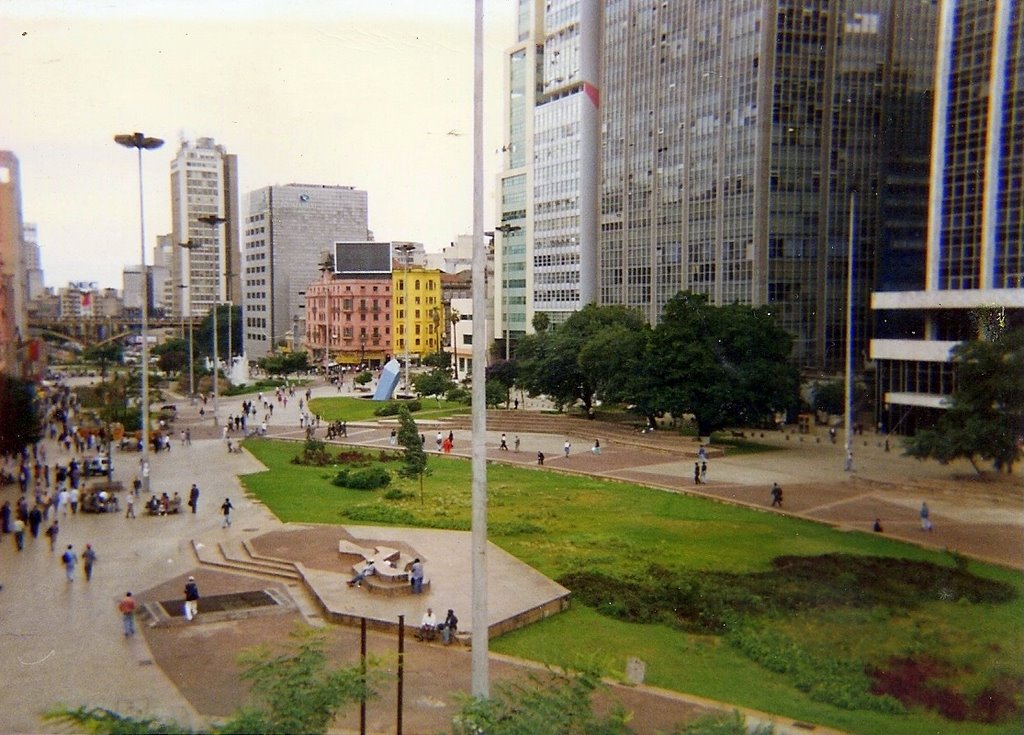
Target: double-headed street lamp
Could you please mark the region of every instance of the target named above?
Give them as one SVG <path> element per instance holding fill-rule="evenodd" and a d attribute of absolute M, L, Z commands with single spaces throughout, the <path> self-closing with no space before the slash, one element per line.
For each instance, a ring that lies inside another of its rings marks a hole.
<path fill-rule="evenodd" d="M 219 362 L 218 333 L 217 309 L 219 304 L 219 283 L 215 283 L 212 326 L 213 330 L 213 424 L 215 428 L 219 426 L 218 404 Z M 210 226 L 212 232 L 216 234 L 216 227 L 225 223 L 226 219 L 217 215 L 211 214 L 197 217 L 198 221 Z M 218 279 L 220 270 L 219 259 L 215 257 L 217 263 Z"/>
<path fill-rule="evenodd" d="M 141 457 L 143 490 L 149 493 L 149 473 L 145 470 L 149 460 L 149 396 L 148 373 L 149 366 L 148 353 L 148 320 L 149 280 L 146 266 L 142 161 L 142 151 L 158 149 L 165 142 L 161 139 L 146 136 L 138 131 L 131 134 L 118 134 L 114 136 L 115 142 L 127 148 L 133 148 L 137 150 L 139 193 L 140 232 L 140 247 L 142 278 L 141 341 L 141 395 L 140 399 L 142 430 L 142 450 Z"/>
<path fill-rule="evenodd" d="M 409 261 L 411 253 L 415 248 L 415 245 L 411 243 L 401 243 L 394 246 L 403 253 L 404 277 L 404 287 L 403 292 L 404 308 L 404 324 L 403 324 L 405 355 L 405 389 L 408 394 L 410 390 L 409 375 L 409 366 L 410 358 L 409 341 L 410 337 L 409 322 L 410 305 L 409 300 Z"/>

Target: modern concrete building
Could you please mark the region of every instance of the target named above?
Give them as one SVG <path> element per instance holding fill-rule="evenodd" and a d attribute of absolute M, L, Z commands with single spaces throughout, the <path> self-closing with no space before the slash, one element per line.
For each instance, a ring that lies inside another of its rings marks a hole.
<path fill-rule="evenodd" d="M 246 350 L 251 360 L 266 356 L 294 330 L 301 334 L 307 332 L 305 308 L 307 286 L 320 278 L 319 269 L 326 255 L 331 254 L 337 241 L 363 241 L 369 238 L 367 193 L 348 186 L 290 184 L 282 186 L 269 186 L 248 193 L 243 238 L 243 315 Z"/>
<path fill-rule="evenodd" d="M 931 91 L 937 9 L 933 3 L 896 0 L 681 0 L 669 3 L 606 0 L 603 27 L 600 302 L 638 307 L 656 324 L 666 302 L 683 289 L 706 294 L 713 303 L 770 304 L 786 329 L 796 335 L 796 357 L 803 368 L 818 372 L 841 371 L 847 348 L 846 279 L 852 191 L 856 196 L 853 312 L 856 325 L 869 324 L 868 297 L 879 278 L 880 253 L 897 245 L 920 248 L 924 214 L 921 206 L 886 207 L 924 192 L 927 180 L 922 163 L 928 152 L 926 102 Z M 858 328 L 853 336 L 856 355 L 866 356 L 868 330 Z"/>
<path fill-rule="evenodd" d="M 599 135 L 599 66 L 601 35 L 601 0 L 519 0 L 516 43 L 506 52 L 506 81 L 504 167 L 499 180 L 499 210 L 501 222 L 495 224 L 495 252 L 494 339 L 513 341 L 532 330 L 531 321 L 535 312 L 544 312 L 554 324 L 565 320 L 572 312 L 597 299 Z"/>
<path fill-rule="evenodd" d="M 23 230 L 24 262 L 25 268 L 25 288 L 26 302 L 30 301 L 45 291 L 44 274 L 41 259 L 37 225 L 33 223 L 24 223 Z"/>
<path fill-rule="evenodd" d="M 25 339 L 27 327 L 26 289 L 23 242 L 23 228 L 19 162 L 16 155 L 9 151 L 0 151 L 0 372 L 17 372 L 17 351 L 20 340 Z"/>
<path fill-rule="evenodd" d="M 210 138 L 204 137 L 193 141 L 183 141 L 175 158 L 171 163 L 172 240 L 178 251 L 171 259 L 171 274 L 175 316 L 203 317 L 210 312 L 215 303 L 242 303 L 239 288 L 239 237 L 240 229 L 237 157 Z M 198 220 L 205 216 L 215 216 L 226 219 L 223 225 L 212 226 Z"/>
<path fill-rule="evenodd" d="M 154 302 L 162 314 L 180 317 L 180 313 L 174 311 L 174 292 L 177 287 L 171 276 L 173 261 L 178 249 L 175 245 L 171 234 L 157 235 L 157 242 L 153 249 L 152 263 L 154 290 Z"/>
<path fill-rule="evenodd" d="M 923 278 L 917 288 L 874 293 L 871 304 L 878 317 L 878 337 L 871 341 L 871 358 L 877 361 L 879 420 L 888 430 L 905 434 L 934 422 L 957 383 L 949 352 L 962 341 L 988 337 L 1000 330 L 1024 324 L 1024 51 L 1024 5 L 1014 0 L 942 0 L 938 39 L 926 256 L 923 260 Z"/>

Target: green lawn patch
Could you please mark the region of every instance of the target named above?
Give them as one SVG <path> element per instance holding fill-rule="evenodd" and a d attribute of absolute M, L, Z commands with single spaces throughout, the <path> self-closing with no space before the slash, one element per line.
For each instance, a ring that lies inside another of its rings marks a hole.
<path fill-rule="evenodd" d="M 607 673 L 622 675 L 627 655 L 644 659 L 649 683 L 828 725 L 850 732 L 904 735 L 933 732 L 1002 735 L 1019 732 L 1021 685 L 1024 681 L 1022 580 L 1019 573 L 908 545 L 877 534 L 836 532 L 825 525 L 629 484 L 494 463 L 488 467 L 490 540 L 551 578 L 562 580 L 575 594 L 572 610 L 493 641 L 494 650 L 559 665 L 571 665 L 580 651 Z M 244 476 L 245 485 L 285 521 L 366 523 L 469 529 L 471 481 L 470 462 L 432 454 L 421 499 L 417 482 L 396 476 L 397 462 L 377 463 L 393 473 L 388 490 L 366 491 L 332 486 L 339 466 L 307 467 L 291 463 L 303 444 L 248 439 L 245 446 L 272 471 Z"/>
<path fill-rule="evenodd" d="M 372 401 L 368 393 L 366 398 L 345 396 L 312 398 L 309 403 L 311 413 L 321 416 L 322 421 L 363 421 L 376 419 L 375 411 L 387 402 Z M 469 408 L 465 404 L 432 398 L 417 399 L 421 408 L 413 414 L 415 419 L 436 419 L 445 418 L 452 415 L 469 413 Z"/>

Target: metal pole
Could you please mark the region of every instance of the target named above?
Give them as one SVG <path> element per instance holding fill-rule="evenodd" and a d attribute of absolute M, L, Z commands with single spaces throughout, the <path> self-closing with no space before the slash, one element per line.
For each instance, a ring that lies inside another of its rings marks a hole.
<path fill-rule="evenodd" d="M 142 393 L 140 399 L 143 441 L 141 459 L 144 467 L 149 461 L 149 433 L 150 425 L 149 421 L 148 340 L 148 281 L 146 267 L 144 213 L 143 178 L 142 169 L 142 146 L 137 148 L 139 186 L 140 232 L 140 247 L 142 286 L 142 312 L 141 335 L 142 339 L 141 358 L 141 370 L 142 376 L 141 385 Z M 144 492 L 149 493 L 149 482 L 148 473 L 143 472 Z"/>
<path fill-rule="evenodd" d="M 471 693 L 478 698 L 489 697 L 487 566 L 487 511 L 485 377 L 486 355 L 486 320 L 485 265 L 487 257 L 483 223 L 483 0 L 475 0 L 474 27 L 473 204 L 473 247 L 472 280 L 473 323 L 472 404 L 472 509 L 471 513 L 472 601 Z"/>
<path fill-rule="evenodd" d="M 360 628 L 360 678 L 363 690 L 360 700 L 360 735 L 366 735 L 366 697 L 367 651 L 367 618 L 362 616 Z"/>
<path fill-rule="evenodd" d="M 403 710 L 404 688 L 404 638 L 405 634 L 404 619 L 404 615 L 398 615 L 398 653 L 397 670 L 396 735 L 402 735 L 403 729 Z"/>
<path fill-rule="evenodd" d="M 217 314 L 218 302 L 215 296 L 213 307 L 212 327 L 213 329 L 213 425 L 216 429 L 219 425 L 218 408 L 219 359 L 218 344 L 218 323 Z"/>
<path fill-rule="evenodd" d="M 853 356 L 854 348 L 853 305 L 854 253 L 855 235 L 854 231 L 855 221 L 856 191 L 851 191 L 849 205 L 849 223 L 847 277 L 846 310 L 846 328 L 847 340 L 845 360 L 844 404 L 845 436 L 845 446 L 844 467 L 845 471 L 852 471 L 853 421 L 852 405 L 853 401 Z"/>
<path fill-rule="evenodd" d="M 195 402 L 194 372 L 193 331 L 192 319 L 190 314 L 189 319 L 189 386 L 190 402 L 193 406 Z"/>

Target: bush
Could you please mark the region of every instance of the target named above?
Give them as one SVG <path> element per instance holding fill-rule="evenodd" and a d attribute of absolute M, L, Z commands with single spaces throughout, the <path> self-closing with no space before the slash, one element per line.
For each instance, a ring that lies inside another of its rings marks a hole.
<path fill-rule="evenodd" d="M 383 496 L 386 500 L 397 501 L 407 500 L 415 498 L 415 494 L 401 490 L 400 488 L 391 488 Z"/>
<path fill-rule="evenodd" d="M 372 490 L 387 486 L 391 480 L 390 473 L 384 468 L 376 466 L 368 467 L 343 468 L 331 482 L 336 486 L 362 490 Z"/>
<path fill-rule="evenodd" d="M 471 391 L 464 388 L 460 388 L 453 388 L 447 392 L 445 397 L 447 401 L 455 403 L 461 403 L 467 405 L 471 404 Z"/>
<path fill-rule="evenodd" d="M 293 458 L 291 463 L 300 465 L 313 466 L 325 466 L 333 463 L 334 460 L 326 449 L 324 442 L 311 437 L 305 441 L 302 453 Z"/>
<path fill-rule="evenodd" d="M 418 525 L 415 517 L 411 512 L 391 505 L 376 504 L 355 506 L 341 512 L 342 517 L 355 522 L 372 524 L 393 525 L 414 526 Z"/>
<path fill-rule="evenodd" d="M 421 404 L 419 400 L 410 400 L 408 401 L 390 401 L 375 409 L 374 414 L 378 416 L 390 416 L 397 415 L 401 407 L 405 406 L 411 414 L 421 410 Z"/>

